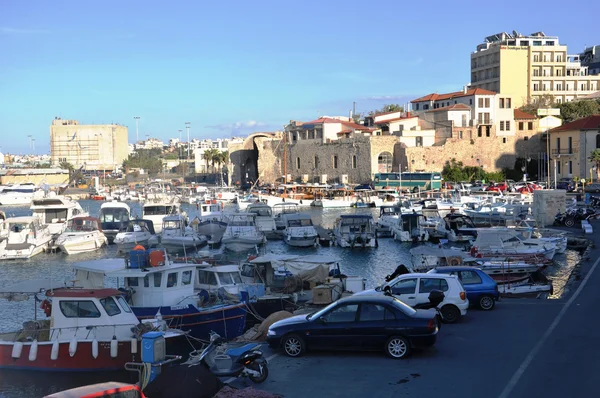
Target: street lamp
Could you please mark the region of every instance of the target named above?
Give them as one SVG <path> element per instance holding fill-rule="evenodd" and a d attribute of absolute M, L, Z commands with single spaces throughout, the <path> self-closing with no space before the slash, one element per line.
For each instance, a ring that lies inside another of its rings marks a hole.
<path fill-rule="evenodd" d="M 187 160 L 189 163 L 189 159 L 190 141 L 190 128 L 191 122 L 185 122 L 187 134 Z"/>
<path fill-rule="evenodd" d="M 182 129 L 177 130 L 179 131 L 179 158 L 180 160 L 182 156 L 181 152 L 182 144 Z"/>
<path fill-rule="evenodd" d="M 139 133 L 138 126 L 138 122 L 140 118 L 139 116 L 134 116 L 134 118 L 136 125 L 136 145 L 139 140 Z"/>

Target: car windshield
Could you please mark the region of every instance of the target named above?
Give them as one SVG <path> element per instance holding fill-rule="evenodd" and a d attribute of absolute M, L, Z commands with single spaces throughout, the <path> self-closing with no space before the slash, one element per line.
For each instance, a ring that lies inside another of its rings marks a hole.
<path fill-rule="evenodd" d="M 306 319 L 310 321 L 310 320 L 317 319 L 320 317 L 324 314 L 330 311 L 331 309 L 336 307 L 338 303 L 336 302 L 335 302 L 316 312 L 307 315 Z"/>

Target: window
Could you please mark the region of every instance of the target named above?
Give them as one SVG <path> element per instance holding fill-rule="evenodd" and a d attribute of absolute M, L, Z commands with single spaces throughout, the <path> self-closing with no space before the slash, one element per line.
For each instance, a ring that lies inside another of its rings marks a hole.
<path fill-rule="evenodd" d="M 148 288 L 149 286 L 149 275 L 147 275 L 143 278 L 144 282 L 144 287 Z"/>
<path fill-rule="evenodd" d="M 597 134 L 596 137 L 596 148 L 600 148 L 600 134 Z"/>
<path fill-rule="evenodd" d="M 471 99 L 473 98 L 469 99 L 469 105 L 473 105 L 473 99 Z"/>
<path fill-rule="evenodd" d="M 316 170 L 319 166 L 319 160 L 318 156 L 315 156 L 314 159 L 314 167 Z"/>
<path fill-rule="evenodd" d="M 460 273 L 460 277 L 461 281 L 464 285 L 473 284 L 478 284 L 482 283 L 481 277 L 474 271 L 461 271 Z"/>
<path fill-rule="evenodd" d="M 505 124 L 506 131 L 510 131 L 511 128 L 510 121 L 506 121 Z"/>
<path fill-rule="evenodd" d="M 568 173 L 571 174 L 573 173 L 572 166 L 572 161 L 569 161 L 568 164 Z"/>
<path fill-rule="evenodd" d="M 396 284 L 392 286 L 392 292 L 394 295 L 405 294 L 414 294 L 416 289 L 417 281 L 415 277 L 410 279 L 404 279 L 397 282 Z"/>
<path fill-rule="evenodd" d="M 159 288 L 161 285 L 162 273 L 160 272 L 158 272 L 153 274 L 154 280 L 154 287 L 155 287 Z"/>
<path fill-rule="evenodd" d="M 528 130 L 533 130 L 533 122 L 528 122 Z"/>
<path fill-rule="evenodd" d="M 417 136 L 419 137 L 415 137 L 416 141 L 416 146 L 418 147 L 422 147 L 423 145 L 423 137 Z"/>
<path fill-rule="evenodd" d="M 174 287 L 177 285 L 177 272 L 172 272 L 174 273 L 169 273 L 167 277 L 167 288 Z"/>
<path fill-rule="evenodd" d="M 199 284 L 203 284 L 212 285 L 216 286 L 217 284 L 216 278 L 214 274 L 215 273 L 204 271 L 198 271 L 198 280 Z"/>
<path fill-rule="evenodd" d="M 381 321 L 385 319 L 386 308 L 380 305 L 369 303 L 362 303 L 360 309 L 359 321 L 365 322 L 372 321 Z"/>
<path fill-rule="evenodd" d="M 505 144 L 507 143 L 507 138 L 505 137 L 502 138 L 502 143 Z"/>
<path fill-rule="evenodd" d="M 324 317 L 328 323 L 332 323 L 353 322 L 356 320 L 356 316 L 358 308 L 358 304 L 350 304 L 346 305 L 343 305 L 336 308 L 324 316 Z"/>
<path fill-rule="evenodd" d="M 135 287 L 139 286 L 139 282 L 137 277 L 127 277 L 126 280 L 126 285 L 130 287 Z"/>
<path fill-rule="evenodd" d="M 387 173 L 392 171 L 392 167 L 393 155 L 389 152 L 382 152 L 378 157 L 378 172 L 381 173 Z"/>
<path fill-rule="evenodd" d="M 534 85 L 533 83 L 533 91 L 539 91 L 539 84 L 535 83 Z"/>
<path fill-rule="evenodd" d="M 415 106 L 415 110 L 419 110 L 419 103 L 416 103 Z"/>
<path fill-rule="evenodd" d="M 504 108 L 505 105 L 504 98 L 500 98 L 499 101 L 499 108 Z"/>
<path fill-rule="evenodd" d="M 419 293 L 429 293 L 433 290 L 449 291 L 449 286 L 446 280 L 442 278 L 421 278 L 419 286 Z"/>
<path fill-rule="evenodd" d="M 459 138 L 462 139 L 463 137 L 463 131 L 459 131 Z"/>
<path fill-rule="evenodd" d="M 560 137 L 557 137 L 556 139 L 556 143 L 557 153 L 560 153 L 561 144 L 560 139 Z"/>
<path fill-rule="evenodd" d="M 67 318 L 99 318 L 101 315 L 98 309 L 93 301 L 85 300 L 87 301 L 67 301 L 61 300 L 59 304 L 60 309 L 63 315 Z"/>
<path fill-rule="evenodd" d="M 529 137 L 528 136 L 524 136 L 524 141 L 528 141 L 529 139 Z"/>
<path fill-rule="evenodd" d="M 504 131 L 505 129 L 505 125 L 504 121 L 500 121 L 500 131 Z"/>
<path fill-rule="evenodd" d="M 301 165 L 301 162 L 300 157 L 297 157 L 296 161 L 297 165 L 297 169 L 300 169 Z"/>
<path fill-rule="evenodd" d="M 568 137 L 568 153 L 573 153 L 572 150 L 572 137 Z"/>
<path fill-rule="evenodd" d="M 482 126 L 480 126 L 478 127 L 478 131 L 477 135 L 478 137 L 482 137 Z"/>
<path fill-rule="evenodd" d="M 118 314 L 121 313 L 121 312 L 118 306 L 115 302 L 112 297 L 108 297 L 99 300 L 106 312 L 109 316 L 113 316 Z"/>
<path fill-rule="evenodd" d="M 126 312 L 131 313 L 132 311 L 125 299 L 121 296 L 119 296 L 116 298 L 122 309 Z"/>
<path fill-rule="evenodd" d="M 190 270 L 188 271 L 186 271 L 182 272 L 182 285 L 187 285 L 191 284 L 192 275 L 192 271 Z"/>
<path fill-rule="evenodd" d="M 428 110 L 429 109 L 429 105 L 428 104 L 424 104 L 423 108 L 424 110 Z"/>
<path fill-rule="evenodd" d="M 506 101 L 506 108 L 509 109 L 512 107 L 511 100 L 511 98 L 507 98 L 505 99 Z"/>
<path fill-rule="evenodd" d="M 485 126 L 486 132 L 486 137 L 490 137 L 491 134 L 491 130 L 490 126 Z"/>
<path fill-rule="evenodd" d="M 355 155 L 353 155 L 352 160 L 352 168 L 355 169 L 357 168 L 357 156 Z"/>
<path fill-rule="evenodd" d="M 519 122 L 518 126 L 519 130 L 520 131 L 524 130 L 524 122 Z"/>
<path fill-rule="evenodd" d="M 483 98 L 479 98 L 478 101 L 478 107 L 482 108 L 484 105 L 484 103 Z"/>
<path fill-rule="evenodd" d="M 488 108 L 490 107 L 490 98 L 485 98 L 485 107 Z"/>

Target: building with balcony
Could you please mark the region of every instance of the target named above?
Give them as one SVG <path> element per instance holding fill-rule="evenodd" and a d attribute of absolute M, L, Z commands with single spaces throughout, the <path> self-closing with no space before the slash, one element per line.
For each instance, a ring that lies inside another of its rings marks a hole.
<path fill-rule="evenodd" d="M 589 178 L 590 172 L 595 165 L 589 160 L 591 152 L 596 149 L 600 149 L 600 115 L 593 115 L 567 123 L 559 127 L 549 130 L 549 140 L 551 165 L 558 178 L 579 176 L 581 178 Z M 597 178 L 595 174 L 592 178 Z"/>
<path fill-rule="evenodd" d="M 512 35 L 505 32 L 487 37 L 471 55 L 471 87 L 489 90 L 511 95 L 514 101 L 514 107 L 520 107 L 528 101 L 547 95 L 552 95 L 557 103 L 567 102 L 595 91 L 600 88 L 600 75 L 591 75 L 586 65 L 582 64 L 579 55 L 568 55 L 567 45 L 561 45 L 557 36 L 547 36 L 542 32 L 537 32 L 530 35 L 523 35 L 513 31 Z"/>
<path fill-rule="evenodd" d="M 61 162 L 67 162 L 78 168 L 83 167 L 87 170 L 101 170 L 112 171 L 118 168 L 128 156 L 128 127 L 117 124 L 97 125 L 81 125 L 77 120 L 65 120 L 57 117 L 52 122 L 50 129 L 50 140 L 51 162 L 54 166 L 58 166 Z"/>
<path fill-rule="evenodd" d="M 380 132 L 379 129 L 355 123 L 349 117 L 327 117 L 325 116 L 315 120 L 307 122 L 301 122 L 292 120 L 285 128 L 284 133 L 288 143 L 293 143 L 306 140 L 317 141 L 324 143 L 335 141 L 341 138 L 346 138 L 354 134 L 358 134 L 370 136 Z"/>
<path fill-rule="evenodd" d="M 588 68 L 588 75 L 600 75 L 600 45 L 590 47 L 586 48 L 579 56 L 580 60 L 582 66 Z"/>

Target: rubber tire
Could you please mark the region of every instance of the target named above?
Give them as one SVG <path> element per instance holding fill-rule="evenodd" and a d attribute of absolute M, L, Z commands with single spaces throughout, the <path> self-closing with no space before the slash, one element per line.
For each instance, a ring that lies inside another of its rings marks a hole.
<path fill-rule="evenodd" d="M 263 370 L 262 374 L 260 377 L 256 377 L 248 374 L 248 378 L 252 381 L 257 384 L 263 383 L 268 377 L 269 373 L 267 364 L 266 362 L 262 364 Z M 253 363 L 251 367 L 252 370 L 258 371 L 259 366 L 257 363 Z"/>
<path fill-rule="evenodd" d="M 442 315 L 443 322 L 449 324 L 456 323 L 460 317 L 460 311 L 456 306 L 449 304 L 447 304 L 440 309 L 440 311 Z"/>
<path fill-rule="evenodd" d="M 484 295 L 480 297 L 478 304 L 479 308 L 485 311 L 489 311 L 493 309 L 495 306 L 495 301 L 493 297 L 486 295 Z"/>
<path fill-rule="evenodd" d="M 290 357 L 296 358 L 302 356 L 306 351 L 306 345 L 303 339 L 299 336 L 295 334 L 292 334 L 285 337 L 282 342 L 282 348 L 285 354 Z M 295 339 L 298 343 L 300 345 L 300 349 L 298 353 L 294 355 L 289 353 L 286 349 L 287 342 L 293 339 Z"/>
<path fill-rule="evenodd" d="M 408 357 L 411 351 L 411 349 L 410 342 L 405 337 L 401 336 L 391 336 L 386 342 L 384 349 L 386 353 L 390 358 L 395 359 L 404 359 Z M 400 356 L 396 356 L 391 353 L 390 352 L 389 348 L 390 344 L 393 340 L 400 340 L 400 341 L 403 345 L 404 343 L 405 349 L 404 353 Z"/>
<path fill-rule="evenodd" d="M 573 227 L 575 224 L 575 220 L 571 217 L 565 219 L 564 223 L 566 227 Z"/>

